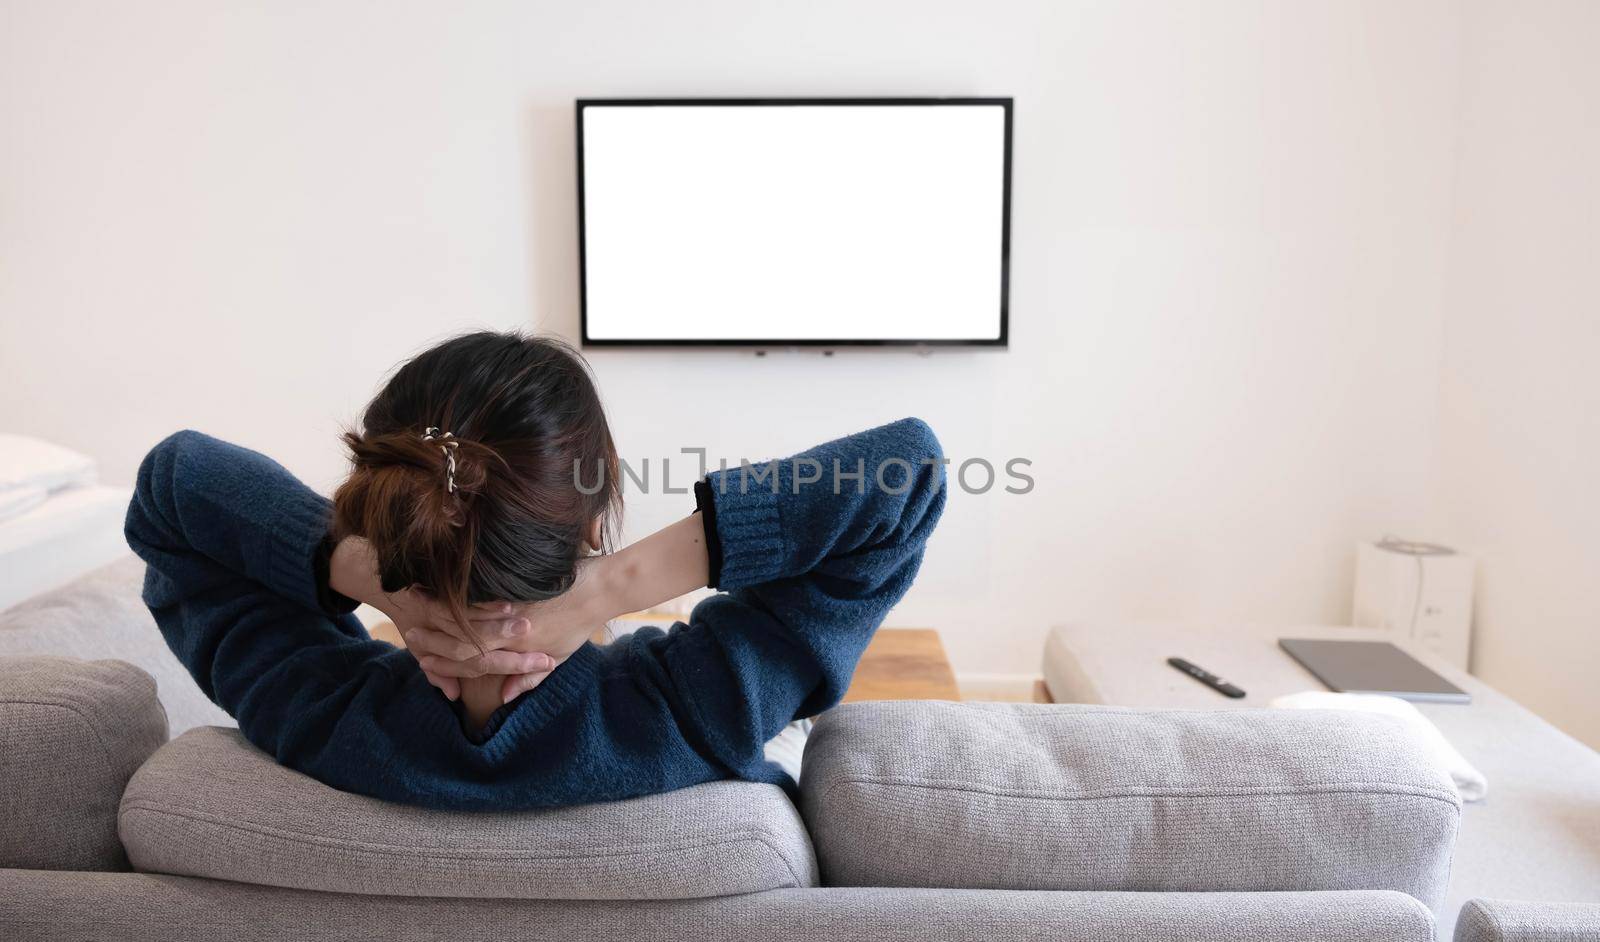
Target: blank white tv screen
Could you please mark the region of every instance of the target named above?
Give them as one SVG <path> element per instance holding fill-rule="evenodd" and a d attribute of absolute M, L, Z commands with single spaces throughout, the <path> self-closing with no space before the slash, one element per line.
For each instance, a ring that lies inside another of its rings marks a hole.
<path fill-rule="evenodd" d="M 1005 345 L 1010 99 L 859 101 L 578 101 L 580 208 L 584 342 L 595 344 L 773 344 L 960 343 Z"/>

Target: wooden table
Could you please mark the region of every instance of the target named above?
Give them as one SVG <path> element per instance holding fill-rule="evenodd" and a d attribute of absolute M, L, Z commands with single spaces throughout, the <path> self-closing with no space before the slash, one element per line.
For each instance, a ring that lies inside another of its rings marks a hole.
<path fill-rule="evenodd" d="M 960 700 L 961 696 L 950 664 L 937 631 L 932 629 L 881 628 L 862 656 L 843 701 L 935 699 L 940 700 Z"/>

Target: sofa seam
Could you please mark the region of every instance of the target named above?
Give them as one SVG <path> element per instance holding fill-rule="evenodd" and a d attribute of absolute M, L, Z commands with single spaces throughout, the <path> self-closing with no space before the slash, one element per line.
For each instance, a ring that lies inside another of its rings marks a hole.
<path fill-rule="evenodd" d="M 1439 891 L 1441 902 L 1448 894 L 1454 879 L 1455 847 L 1459 837 L 1461 818 L 1460 807 L 1458 806 L 1456 818 L 1452 823 L 1450 842 L 1451 851 L 1446 861 L 1444 878 Z M 1457 914 L 1459 918 L 1459 909 Z"/>
<path fill-rule="evenodd" d="M 1477 910 L 1485 916 L 1500 942 L 1504 942 L 1507 938 L 1506 926 L 1494 907 L 1480 905 Z"/>
<path fill-rule="evenodd" d="M 429 859 L 470 860 L 476 859 L 538 861 L 555 861 L 579 859 L 586 857 L 638 857 L 653 852 L 709 849 L 726 845 L 754 841 L 778 858 L 797 888 L 802 884 L 791 862 L 770 840 L 768 834 L 759 830 L 741 832 L 726 839 L 659 845 L 646 850 L 621 848 L 566 854 L 529 855 L 521 852 L 449 849 L 430 849 L 420 855 L 414 848 L 308 835 L 303 832 L 257 824 L 246 825 L 202 814 L 180 812 L 147 804 L 135 799 L 122 803 L 122 814 L 150 813 L 280 839 L 288 839 L 324 847 L 344 847 L 385 857 L 423 857 Z"/>
<path fill-rule="evenodd" d="M 782 863 L 790 878 L 790 887 L 795 888 L 802 888 L 804 884 L 794 866 L 793 862 L 776 846 L 768 840 L 768 836 L 763 832 L 757 832 L 754 839 L 760 843 Z"/>
<path fill-rule="evenodd" d="M 1437 934 L 1437 920 L 1433 912 L 1428 906 L 1411 894 L 1399 891 L 1393 891 L 1404 897 L 1409 904 L 1412 912 L 1419 918 L 1420 928 L 1425 929 L 1427 937 L 1434 938 Z"/>
<path fill-rule="evenodd" d="M 870 777 L 850 776 L 833 780 L 826 785 L 817 800 L 826 801 L 837 788 L 858 784 L 957 792 L 1039 801 L 1087 801 L 1128 798 L 1243 798 L 1259 796 L 1281 796 L 1339 794 L 1401 795 L 1435 800 L 1454 808 L 1459 819 L 1460 801 L 1437 791 L 1409 786 L 1373 783 L 1324 784 L 1298 787 L 1284 786 L 1234 786 L 1231 790 L 1193 791 L 1130 790 L 1112 794 L 1050 795 L 945 783 L 893 781 Z"/>

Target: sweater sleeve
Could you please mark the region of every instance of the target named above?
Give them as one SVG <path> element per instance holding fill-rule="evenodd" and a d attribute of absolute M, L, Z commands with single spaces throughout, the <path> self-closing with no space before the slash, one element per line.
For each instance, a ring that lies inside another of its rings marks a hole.
<path fill-rule="evenodd" d="M 281 757 L 284 746 L 307 721 L 337 713 L 345 697 L 361 686 L 364 677 L 393 647 L 371 639 L 354 616 L 332 617 L 321 609 L 313 559 L 327 529 L 329 503 L 265 456 L 189 430 L 171 435 L 152 450 L 142 464 L 125 523 L 128 544 L 147 564 L 143 597 L 171 649 L 210 698 L 234 717 L 250 740 Z"/>
<path fill-rule="evenodd" d="M 910 588 L 946 499 L 944 459 L 934 432 L 919 419 L 907 419 L 821 445 L 793 457 L 714 472 L 706 480 L 715 510 L 704 519 L 722 550 L 718 584 L 725 592 L 697 604 L 687 624 L 665 634 L 648 630 L 610 654 L 631 661 L 633 673 L 650 675 L 704 749 L 733 772 L 747 778 L 764 779 L 762 746 L 791 720 L 820 713 L 843 698 L 863 650 L 888 613 Z"/>

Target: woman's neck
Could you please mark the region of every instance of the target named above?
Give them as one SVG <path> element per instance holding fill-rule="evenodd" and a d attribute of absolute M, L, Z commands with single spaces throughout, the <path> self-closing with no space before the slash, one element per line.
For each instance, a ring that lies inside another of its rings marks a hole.
<path fill-rule="evenodd" d="M 459 701 L 463 708 L 467 727 L 474 731 L 481 729 L 487 722 L 489 718 L 502 704 L 502 689 L 506 677 L 499 675 L 486 675 L 478 678 L 468 678 L 460 680 L 461 692 Z"/>

